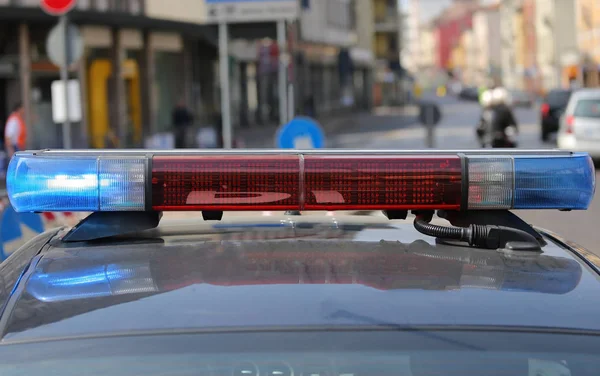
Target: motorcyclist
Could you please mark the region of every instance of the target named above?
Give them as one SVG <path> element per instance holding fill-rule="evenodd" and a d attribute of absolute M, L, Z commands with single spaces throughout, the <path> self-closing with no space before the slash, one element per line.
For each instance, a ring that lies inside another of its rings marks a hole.
<path fill-rule="evenodd" d="M 505 88 L 499 87 L 492 90 L 491 107 L 493 111 L 492 124 L 492 147 L 496 148 L 509 147 L 514 147 L 516 146 L 510 139 L 509 135 L 513 132 L 518 133 L 518 126 L 515 118 L 510 106 L 510 97 L 508 92 Z"/>

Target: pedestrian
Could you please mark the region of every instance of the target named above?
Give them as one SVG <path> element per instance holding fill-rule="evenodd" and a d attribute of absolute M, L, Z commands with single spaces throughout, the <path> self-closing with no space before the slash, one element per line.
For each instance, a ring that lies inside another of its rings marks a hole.
<path fill-rule="evenodd" d="M 314 95 L 310 94 L 305 98 L 304 103 L 304 107 L 305 115 L 309 117 L 316 118 L 316 104 Z"/>
<path fill-rule="evenodd" d="M 24 118 L 24 109 L 22 104 L 18 103 L 8 118 L 5 126 L 4 135 L 5 140 L 6 156 L 10 159 L 15 152 L 25 150 L 27 139 L 27 130 Z"/>
<path fill-rule="evenodd" d="M 175 148 L 183 148 L 187 147 L 188 142 L 187 142 L 189 131 L 193 121 L 193 116 L 185 104 L 185 100 L 181 99 L 176 106 L 173 111 L 172 116 L 172 122 L 174 127 L 175 137 Z"/>

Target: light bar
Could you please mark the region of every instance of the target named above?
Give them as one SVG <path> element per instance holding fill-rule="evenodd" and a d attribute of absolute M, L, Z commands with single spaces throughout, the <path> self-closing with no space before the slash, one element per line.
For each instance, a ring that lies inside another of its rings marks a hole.
<path fill-rule="evenodd" d="M 202 152 L 134 151 L 88 151 L 78 152 L 42 151 L 17 153 L 11 160 L 7 174 L 7 186 L 10 200 L 16 212 L 59 211 L 219 211 L 268 210 L 419 210 L 568 209 L 587 209 L 593 197 L 595 188 L 595 170 L 589 154 L 557 151 L 432 152 L 428 151 L 403 152 L 271 151 Z"/>

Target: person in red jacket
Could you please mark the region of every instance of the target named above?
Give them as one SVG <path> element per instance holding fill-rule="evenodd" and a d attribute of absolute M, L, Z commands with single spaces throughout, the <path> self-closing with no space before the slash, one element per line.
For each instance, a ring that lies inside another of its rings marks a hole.
<path fill-rule="evenodd" d="M 24 110 L 22 104 L 20 103 L 16 105 L 14 110 L 8 118 L 5 127 L 4 133 L 6 153 L 9 159 L 15 152 L 25 150 L 27 139 L 27 130 L 24 118 Z"/>

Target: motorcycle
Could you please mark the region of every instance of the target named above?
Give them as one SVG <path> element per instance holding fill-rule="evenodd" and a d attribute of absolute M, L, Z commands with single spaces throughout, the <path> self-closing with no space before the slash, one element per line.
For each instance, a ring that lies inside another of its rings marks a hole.
<path fill-rule="evenodd" d="M 515 126 L 509 126 L 503 131 L 496 132 L 492 135 L 490 137 L 486 137 L 485 130 L 481 128 L 477 128 L 477 134 L 481 148 L 516 148 L 518 144 L 517 143 L 517 130 Z"/>
<path fill-rule="evenodd" d="M 497 132 L 496 136 L 494 137 L 494 141 L 492 147 L 497 148 L 517 148 L 517 139 L 516 141 L 517 134 L 517 130 L 515 126 L 509 126 L 502 132 Z"/>

